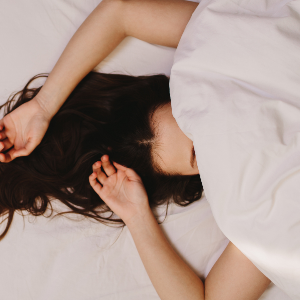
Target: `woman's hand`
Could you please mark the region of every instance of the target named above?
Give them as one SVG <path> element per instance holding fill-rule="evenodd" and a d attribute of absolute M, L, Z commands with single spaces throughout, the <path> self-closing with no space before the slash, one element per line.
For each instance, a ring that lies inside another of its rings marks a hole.
<path fill-rule="evenodd" d="M 28 102 L 23 104 L 0 120 L 0 151 L 3 152 L 8 151 L 5 153 L 0 153 L 0 162 L 9 162 L 17 157 L 29 155 L 41 141 L 47 131 L 51 118 L 47 112 L 40 104 L 36 97 Z"/>
<path fill-rule="evenodd" d="M 89 180 L 91 185 L 95 191 L 110 208 L 115 213 L 124 221 L 126 225 L 137 217 L 141 217 L 151 211 L 148 201 L 148 197 L 141 179 L 133 170 L 120 165 L 116 163 L 111 164 L 108 155 L 104 155 L 101 159 L 101 161 L 96 162 L 93 166 L 93 173 L 90 175 Z M 104 172 L 100 169 L 102 165 Z"/>

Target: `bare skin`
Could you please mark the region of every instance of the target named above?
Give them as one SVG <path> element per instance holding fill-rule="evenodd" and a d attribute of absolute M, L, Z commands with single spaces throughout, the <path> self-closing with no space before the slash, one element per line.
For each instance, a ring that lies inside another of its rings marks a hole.
<path fill-rule="evenodd" d="M 119 217 L 123 219 L 130 231 L 147 272 L 157 292 L 162 300 L 180 300 L 184 299 L 195 300 L 209 299 L 214 300 L 230 300 L 234 299 L 245 300 L 251 300 L 258 299 L 270 282 L 234 245 L 230 243 L 212 269 L 207 278 L 204 285 L 194 272 L 188 267 L 169 244 L 161 230 L 149 206 L 147 195 L 140 177 L 132 170 L 118 164 L 111 164 L 106 154 L 103 158 L 92 166 L 93 172 L 89 178 L 90 183 L 94 190 Z M 102 165 L 104 172 L 100 169 Z"/>
<path fill-rule="evenodd" d="M 199 174 L 194 149 L 193 143 L 181 130 L 172 114 L 171 102 L 163 107 L 159 107 L 154 113 L 151 120 L 151 126 L 156 138 L 154 148 L 154 155 L 153 155 L 155 164 L 165 173 L 170 174 L 191 175 L 195 175 Z"/>
<path fill-rule="evenodd" d="M 198 3 L 176 0 L 103 0 L 89 16 L 80 27 L 69 42 L 37 96 L 25 107 L 25 103 L 0 121 L 0 158 L 0 162 L 9 162 L 19 156 L 29 155 L 40 142 L 47 129 L 51 119 L 56 113 L 80 81 L 97 65 L 117 47 L 125 37 L 132 36 L 150 43 L 176 48 L 187 24 Z M 27 112 L 25 117 L 23 110 Z"/>
<path fill-rule="evenodd" d="M 49 76 L 41 90 L 35 98 L 15 110 L 0 121 L 0 162 L 9 162 L 19 156 L 29 155 L 41 141 L 49 125 L 51 119 L 56 113 L 79 82 L 119 44 L 127 36 L 132 36 L 150 43 L 172 47 L 177 47 L 182 34 L 198 3 L 178 0 L 103 0 L 85 21 L 71 39 Z M 203 299 L 230 300 L 234 299 L 251 300 L 258 299 L 270 282 L 236 247 L 230 243 L 210 273 L 205 283 L 205 296 L 203 283 L 196 275 L 178 256 L 166 240 L 149 208 L 148 199 L 141 181 L 135 172 L 122 166 L 115 164 L 116 170 L 109 162 L 109 158 L 105 155 L 100 162 L 93 166 L 94 173 L 89 177 L 91 185 L 103 200 L 110 206 L 112 210 L 122 218 L 128 227 L 134 239 L 144 265 L 155 288 L 162 299 Z M 186 140 L 186 148 L 182 148 L 185 167 L 189 160 L 186 156 L 192 150 L 190 141 Z M 183 171 L 175 160 L 177 168 L 170 172 L 197 172 L 196 168 Z M 161 128 L 158 132 L 158 139 L 165 135 L 170 136 L 170 132 Z M 162 159 L 161 164 L 169 169 L 171 163 Z M 102 164 L 105 173 L 99 169 Z M 163 124 L 158 115 L 158 123 Z M 173 159 L 179 160 L 176 154 Z M 170 113 L 162 109 L 162 113 Z M 164 153 L 160 153 L 159 157 L 163 157 Z M 165 142 L 160 140 L 162 146 Z"/>

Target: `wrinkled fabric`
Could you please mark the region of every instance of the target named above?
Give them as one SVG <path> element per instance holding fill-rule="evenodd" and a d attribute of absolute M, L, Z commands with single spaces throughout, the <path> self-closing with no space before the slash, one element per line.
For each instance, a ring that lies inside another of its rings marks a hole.
<path fill-rule="evenodd" d="M 0 271 L 1 293 L 4 300 L 51 300 L 55 299 L 92 300 L 160 300 L 151 282 L 140 258 L 131 235 L 127 227 L 123 229 L 106 226 L 98 222 L 72 214 L 47 218 L 43 216 L 36 217 L 26 214 L 24 218 L 17 212 L 7 236 L 0 242 Z M 207 200 L 204 198 L 186 207 L 181 207 L 171 204 L 168 210 L 168 215 L 165 220 L 165 206 L 160 207 L 154 211 L 161 223 L 161 228 L 171 244 L 178 253 L 200 278 L 205 279 L 212 267 L 228 244 L 228 240 L 219 229 L 213 217 Z M 271 284 L 259 300 L 291 300 L 288 296 L 275 286 Z M 52 201 L 53 207 L 56 212 L 69 210 L 60 201 Z M 45 216 L 50 216 L 48 211 Z M 3 230 L 3 224 L 0 229 Z"/>
<path fill-rule="evenodd" d="M 7 235 L 0 243 L 0 271 L 1 293 L 4 300 L 51 300 L 55 299 L 92 300 L 102 299 L 107 300 L 158 300 L 159 298 L 146 272 L 128 228 L 121 229 L 104 225 L 96 221 L 71 214 L 47 218 L 43 216 L 36 217 L 26 214 L 24 219 L 20 214 L 16 213 L 11 227 Z M 180 255 L 203 280 L 206 276 L 229 242 L 219 229 L 214 220 L 208 202 L 204 198 L 187 207 L 170 206 L 168 216 L 160 226 L 172 245 Z M 262 299 L 273 300 L 272 295 L 276 295 L 281 292 L 274 286 L 267 291 Z M 54 201 L 53 206 L 56 211 L 64 211 L 69 210 L 58 201 Z M 165 207 L 161 207 L 156 212 L 161 223 L 164 219 Z M 4 224 L 0 228 L 2 233 Z"/>
<path fill-rule="evenodd" d="M 193 140 L 198 167 L 206 195 L 217 223 L 222 231 L 260 270 L 293 299 L 300 299 L 300 15 L 300 1 L 278 0 L 203 0 L 195 11 L 186 28 L 175 53 L 174 64 L 171 71 L 170 87 L 173 114 L 179 126 L 185 134 Z"/>
<path fill-rule="evenodd" d="M 51 218 L 27 216 L 23 219 L 22 215 L 16 214 L 8 234 L 0 243 L 0 265 L 1 299 L 10 300 L 43 300 L 52 299 L 93 300 L 155 300 L 159 298 L 144 268 L 129 231 L 111 228 L 87 219 L 79 219 L 72 215 Z M 0 50 L 0 104 L 4 103 L 12 92 L 20 90 L 30 78 L 38 73 L 51 71 L 68 41 L 83 21 L 100 1 L 96 0 L 33 0 L 25 2 L 21 0 L 0 1 L 0 35 L 1 39 Z M 220 231 L 213 218 L 207 200 L 203 199 L 185 208 L 170 205 L 168 218 L 161 226 L 172 245 L 177 251 L 201 278 L 205 277 L 228 243 L 228 239 Z M 160 73 L 170 74 L 175 49 L 150 44 L 128 36 L 108 57 L 97 66 L 96 70 L 109 73 L 122 73 L 136 75 Z M 271 285 L 259 300 L 289 300 L 290 298 L 273 285 Z M 59 211 L 68 209 L 54 202 L 52 206 Z M 38 86 L 44 82 L 39 81 L 31 86 Z M 164 207 L 158 214 L 164 214 Z"/>

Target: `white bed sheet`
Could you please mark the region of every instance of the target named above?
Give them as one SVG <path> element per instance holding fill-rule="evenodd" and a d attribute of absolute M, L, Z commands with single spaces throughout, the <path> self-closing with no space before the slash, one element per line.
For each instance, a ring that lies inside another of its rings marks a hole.
<path fill-rule="evenodd" d="M 6 238 L 0 242 L 0 266 L 1 298 L 8 300 L 44 300 L 49 299 L 96 300 L 136 300 L 159 299 L 146 273 L 127 228 L 122 231 L 88 220 L 77 221 L 74 216 L 70 219 L 58 217 L 51 220 L 44 217 L 22 217 L 16 214 L 11 228 Z M 29 1 L 11 0 L 0 2 L 0 37 L 1 41 L 0 54 L 0 102 L 4 103 L 11 93 L 20 90 L 31 77 L 40 72 L 50 72 L 69 39 L 87 16 L 100 1 L 88 0 L 33 0 Z M 207 200 L 203 199 L 185 208 L 171 206 L 167 220 L 161 225 L 173 246 L 200 277 L 204 278 L 226 246 L 228 241 L 218 228 L 213 218 Z M 126 38 L 119 47 L 98 66 L 96 70 L 137 75 L 160 73 L 170 74 L 175 49 L 148 44 L 133 38 Z M 291 299 L 272 284 L 260 300 L 287 300 Z M 63 208 L 55 201 L 57 209 Z M 157 213 L 162 215 L 163 207 Z"/>
<path fill-rule="evenodd" d="M 16 214 L 16 218 L 7 236 L 0 244 L 0 261 L 1 269 L 0 273 L 1 291 L 3 299 L 10 300 L 23 299 L 21 300 L 37 299 L 41 300 L 66 299 L 79 300 L 118 299 L 123 300 L 160 299 L 152 285 L 140 259 L 131 236 L 127 228 L 121 229 L 108 227 L 97 222 L 80 218 L 78 222 L 74 216 L 67 218 L 61 216 L 50 220 L 44 217 L 26 217 L 24 221 L 22 216 Z M 218 228 L 213 218 L 206 200 L 202 200 L 184 209 L 171 209 L 171 214 L 161 226 L 171 242 L 182 256 L 202 278 L 206 276 L 215 261 L 227 245 L 228 241 Z"/>
<path fill-rule="evenodd" d="M 11 228 L 7 236 L 0 244 L 0 270 L 1 294 L 5 300 L 52 300 L 56 299 L 89 300 L 158 300 L 159 298 L 143 266 L 129 231 L 126 227 L 122 229 L 109 227 L 94 221 L 71 215 L 67 218 L 62 216 L 51 218 L 27 216 L 23 218 L 20 214 L 16 214 Z M 206 276 L 215 262 L 228 244 L 228 240 L 219 229 L 212 215 L 208 202 L 204 197 L 200 200 L 185 208 L 171 205 L 169 215 L 161 226 L 169 241 L 180 255 L 203 280 Z M 290 298 L 275 286 L 271 284 L 266 292 L 261 296 L 260 300 L 290 300 Z M 164 206 L 155 210 L 161 222 L 164 218 Z M 54 201 L 54 208 L 59 211 L 66 210 L 60 202 Z"/>
<path fill-rule="evenodd" d="M 173 113 L 181 129 L 193 139 L 199 171 L 207 198 L 211 206 L 214 217 L 223 232 L 258 268 L 293 299 L 300 299 L 300 135 L 300 1 L 278 0 L 203 0 L 194 13 L 182 37 L 176 52 L 171 73 L 170 87 Z"/>

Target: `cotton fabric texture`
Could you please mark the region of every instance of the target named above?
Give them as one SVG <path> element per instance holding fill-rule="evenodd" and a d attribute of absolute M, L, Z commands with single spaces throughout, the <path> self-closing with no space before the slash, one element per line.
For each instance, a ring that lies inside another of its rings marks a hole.
<path fill-rule="evenodd" d="M 173 114 L 183 132 L 194 141 L 197 162 L 206 195 L 217 223 L 222 231 L 260 270 L 293 299 L 300 299 L 300 15 L 300 1 L 276 0 L 203 0 L 196 9 L 185 30 L 175 53 L 174 62 L 171 72 L 170 88 Z"/>
<path fill-rule="evenodd" d="M 92 220 L 79 218 L 73 215 L 51 218 L 27 216 L 23 217 L 16 213 L 8 235 L 0 243 L 0 267 L 1 299 L 10 300 L 52 300 L 56 299 L 89 300 L 158 300 L 159 298 L 144 268 L 129 231 L 108 227 Z M 38 73 L 51 71 L 68 41 L 80 25 L 100 1 L 90 0 L 33 0 L 24 2 L 23 0 L 0 1 L 0 35 L 1 41 L 0 54 L 0 103 L 4 103 L 12 92 L 22 89 L 28 80 Z M 208 203 L 204 196 L 201 200 L 187 207 L 170 206 L 168 217 L 161 227 L 174 248 L 201 278 L 205 277 L 228 243 L 228 239 L 221 232 L 215 222 Z M 162 73 L 170 75 L 175 49 L 150 44 L 128 36 L 96 69 L 96 71 L 139 75 Z M 288 300 L 291 298 L 271 284 L 259 300 Z M 68 210 L 58 201 L 54 201 L 53 206 L 58 211 Z M 164 206 L 157 213 L 162 221 L 164 217 Z M 42 84 L 43 80 L 32 85 L 33 87 Z"/>

